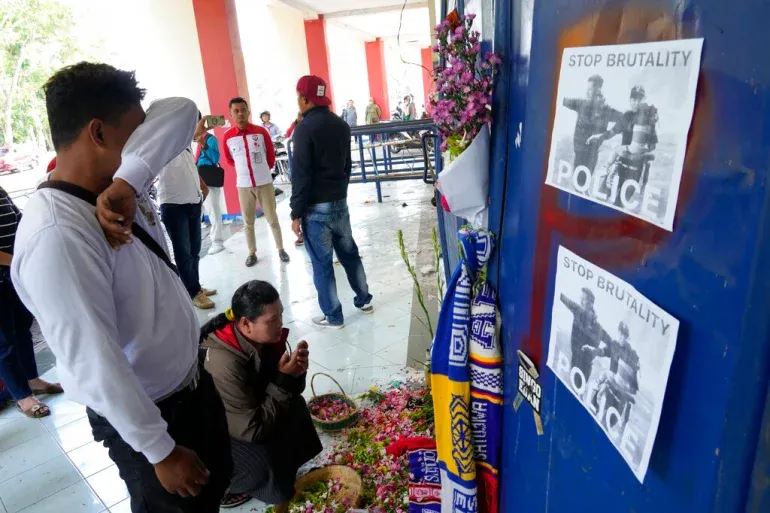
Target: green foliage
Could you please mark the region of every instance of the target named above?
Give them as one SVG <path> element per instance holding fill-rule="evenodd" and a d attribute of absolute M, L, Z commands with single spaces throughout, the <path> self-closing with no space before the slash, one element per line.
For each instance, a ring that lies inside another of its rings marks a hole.
<path fill-rule="evenodd" d="M 397 234 L 397 238 L 401 256 L 414 283 L 417 298 L 420 306 L 425 316 L 426 322 L 424 322 L 419 317 L 415 316 L 415 318 L 423 324 L 428 330 L 432 339 L 434 337 L 434 333 L 429 313 L 425 304 L 419 280 L 418 280 L 415 268 L 410 262 L 405 245 L 402 230 L 398 230 Z"/>
<path fill-rule="evenodd" d="M 54 0 L 0 0 L 0 93 L 0 139 L 3 144 L 28 141 L 47 142 L 49 137 L 42 86 L 55 70 L 71 62 L 79 52 L 76 34 L 76 25 L 71 7 Z"/>

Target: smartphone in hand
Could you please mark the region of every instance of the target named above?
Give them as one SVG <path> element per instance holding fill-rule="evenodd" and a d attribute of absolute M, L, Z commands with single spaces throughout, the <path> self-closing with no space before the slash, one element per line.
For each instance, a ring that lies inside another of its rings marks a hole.
<path fill-rule="evenodd" d="M 208 129 L 213 128 L 219 126 L 225 126 L 226 123 L 224 115 L 211 115 L 207 117 L 206 126 Z"/>

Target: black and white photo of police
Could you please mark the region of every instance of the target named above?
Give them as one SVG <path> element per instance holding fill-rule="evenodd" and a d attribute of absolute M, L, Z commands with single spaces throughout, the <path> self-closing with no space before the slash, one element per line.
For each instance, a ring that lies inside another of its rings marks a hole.
<path fill-rule="evenodd" d="M 609 358 L 609 367 L 602 369 L 595 381 L 589 384 L 589 396 L 592 410 L 602 413 L 613 407 L 617 415 L 600 415 L 605 421 L 608 431 L 618 434 L 622 433 L 630 417 L 631 409 L 635 403 L 635 397 L 639 389 L 639 379 L 640 369 L 639 356 L 630 343 L 630 335 L 628 325 L 622 321 L 618 325 L 618 340 L 611 339 L 609 343 L 601 343 L 598 348 L 588 348 L 594 355 L 594 360 L 601 358 Z"/>
<path fill-rule="evenodd" d="M 645 102 L 646 94 L 644 87 L 639 85 L 631 88 L 629 99 L 629 109 L 621 114 L 613 108 L 611 120 L 615 123 L 609 130 L 591 135 L 586 142 L 587 147 L 593 147 L 621 135 L 620 145 L 616 146 L 605 166 L 605 188 L 611 202 L 617 206 L 632 210 L 639 210 L 642 201 L 634 201 L 634 196 L 643 197 L 645 188 L 649 180 L 651 162 L 655 159 L 654 152 L 658 142 L 656 127 L 658 120 L 658 112 L 656 107 Z"/>
<path fill-rule="evenodd" d="M 564 294 L 560 294 L 560 301 L 574 314 L 570 338 L 571 356 L 571 368 L 580 370 L 572 378 L 583 381 L 575 384 L 577 388 L 586 390 L 584 398 L 590 411 L 603 421 L 607 430 L 617 436 L 622 433 L 630 417 L 631 408 L 635 402 L 635 397 L 639 389 L 639 377 L 640 367 L 638 354 L 631 345 L 628 325 L 621 321 L 617 329 L 617 339 L 613 339 L 603 327 L 599 321 L 594 307 L 595 297 L 591 289 L 584 287 L 581 291 L 580 303 L 575 302 Z M 600 358 L 608 358 L 609 366 L 596 364 Z M 610 408 L 614 408 L 613 414 L 608 414 Z M 594 373 L 594 369 L 598 369 L 599 373 Z"/>

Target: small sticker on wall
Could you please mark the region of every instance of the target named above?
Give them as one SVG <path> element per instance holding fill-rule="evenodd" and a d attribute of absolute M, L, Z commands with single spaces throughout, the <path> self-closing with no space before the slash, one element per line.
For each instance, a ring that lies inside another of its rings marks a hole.
<path fill-rule="evenodd" d="M 519 362 L 518 370 L 517 395 L 513 404 L 515 411 L 518 412 L 520 407 L 523 402 L 527 402 L 532 408 L 536 429 L 537 435 L 543 435 L 544 433 L 540 412 L 542 395 L 542 389 L 539 383 L 539 374 L 534 364 L 530 358 L 525 355 L 521 350 L 517 351 Z"/>

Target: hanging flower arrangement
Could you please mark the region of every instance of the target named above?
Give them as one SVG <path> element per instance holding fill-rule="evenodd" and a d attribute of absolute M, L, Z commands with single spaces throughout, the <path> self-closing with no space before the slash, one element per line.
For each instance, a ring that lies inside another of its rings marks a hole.
<path fill-rule="evenodd" d="M 432 49 L 443 59 L 444 67 L 435 69 L 434 76 L 437 94 L 432 95 L 430 99 L 432 117 L 442 138 L 441 151 L 448 151 L 453 159 L 459 156 L 470 144 L 481 130 L 483 126 L 492 122 L 491 108 L 494 76 L 501 61 L 500 57 L 493 53 L 488 52 L 482 55 L 479 32 L 471 29 L 475 14 L 459 15 L 454 10 L 445 20 L 436 27 L 437 44 Z"/>

